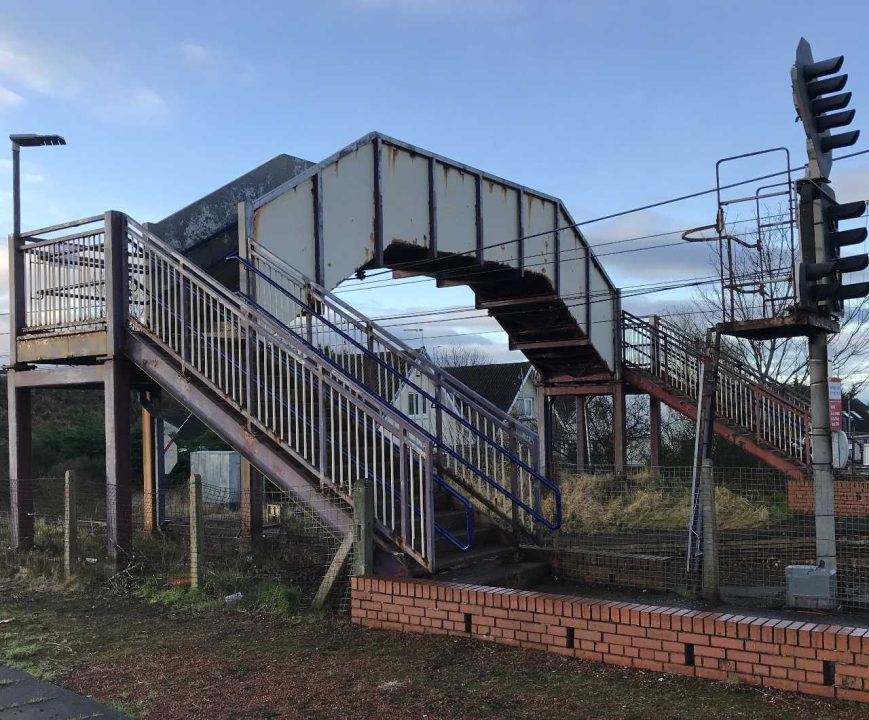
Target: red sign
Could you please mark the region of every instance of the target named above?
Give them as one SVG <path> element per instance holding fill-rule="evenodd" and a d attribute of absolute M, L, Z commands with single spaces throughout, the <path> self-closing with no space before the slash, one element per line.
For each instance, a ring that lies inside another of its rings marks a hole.
<path fill-rule="evenodd" d="M 829 379 L 828 388 L 829 386 L 829 401 L 830 427 L 831 431 L 836 432 L 842 430 L 842 387 L 840 378 L 835 377 Z"/>

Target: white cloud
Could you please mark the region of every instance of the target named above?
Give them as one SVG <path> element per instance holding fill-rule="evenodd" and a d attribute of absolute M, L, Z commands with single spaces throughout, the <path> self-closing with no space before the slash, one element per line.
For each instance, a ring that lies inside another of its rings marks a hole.
<path fill-rule="evenodd" d="M 853 168 L 834 168 L 832 183 L 835 189 L 838 202 L 846 202 L 869 199 L 869 167 L 855 167 Z"/>
<path fill-rule="evenodd" d="M 31 90 L 51 97 L 67 99 L 77 96 L 82 89 L 78 78 L 90 68 L 89 63 L 80 55 L 67 54 L 56 45 L 47 45 L 32 51 L 21 49 L 5 39 L 0 39 L 0 75 Z"/>
<path fill-rule="evenodd" d="M 0 108 L 9 107 L 14 107 L 18 105 L 23 101 L 23 97 L 19 94 L 0 85 Z"/>
<path fill-rule="evenodd" d="M 180 44 L 181 57 L 186 64 L 193 67 L 201 67 L 212 63 L 212 55 L 208 49 L 201 45 L 190 41 L 186 41 Z"/>
<path fill-rule="evenodd" d="M 134 89 L 128 99 L 128 107 L 131 114 L 135 114 L 137 117 L 154 118 L 161 118 L 167 113 L 168 107 L 164 98 L 151 88 L 142 86 Z"/>
<path fill-rule="evenodd" d="M 86 48 L 65 47 L 59 42 L 20 41 L 0 36 L 0 78 L 6 78 L 9 83 L 56 100 L 76 103 L 105 112 L 107 116 L 142 123 L 161 121 L 168 115 L 168 106 L 164 98 L 150 86 L 126 75 L 122 63 L 88 55 Z M 6 88 L 0 87 L 0 108 L 5 104 L 3 92 Z M 9 90 L 11 102 L 20 97 L 19 93 Z"/>

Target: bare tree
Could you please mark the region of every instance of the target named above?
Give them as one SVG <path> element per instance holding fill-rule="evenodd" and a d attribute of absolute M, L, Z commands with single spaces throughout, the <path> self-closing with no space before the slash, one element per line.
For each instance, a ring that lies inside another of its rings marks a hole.
<path fill-rule="evenodd" d="M 723 305 L 732 310 L 732 320 L 741 321 L 769 317 L 783 317 L 789 314 L 794 304 L 794 263 L 789 226 L 778 224 L 761 231 L 759 247 L 747 248 L 737 244 L 733 246 L 733 277 L 736 287 L 732 293 L 726 289 L 723 298 L 720 286 L 699 286 L 687 313 L 679 314 L 684 308 L 675 308 L 674 318 L 681 327 L 692 335 L 703 338 L 707 328 L 721 321 Z M 726 337 L 725 349 L 766 380 L 784 385 L 808 387 L 808 347 L 805 337 L 779 338 L 766 341 Z M 830 351 L 831 367 L 848 379 L 850 392 L 858 392 L 866 387 L 869 378 L 854 372 L 869 355 L 869 325 L 862 322 L 869 307 L 869 299 L 846 302 L 844 314 L 840 319 L 841 332 L 830 337 Z M 743 233 L 743 239 L 757 243 L 758 233 Z M 719 269 L 717 253 L 714 259 L 716 275 Z"/>
<path fill-rule="evenodd" d="M 437 365 L 446 368 L 483 365 L 490 364 L 492 361 L 489 355 L 477 347 L 466 345 L 442 345 L 434 349 L 432 353 L 432 359 Z"/>

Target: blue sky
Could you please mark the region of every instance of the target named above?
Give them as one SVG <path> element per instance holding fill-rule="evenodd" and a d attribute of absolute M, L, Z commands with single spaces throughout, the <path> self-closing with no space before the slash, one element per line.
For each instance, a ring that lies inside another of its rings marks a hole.
<path fill-rule="evenodd" d="M 865 37 L 869 8 L 865 2 L 837 2 L 835 17 L 816 2 L 592 2 L 560 0 L 321 0 L 317 2 L 128 2 L 5 0 L 0 17 L 0 130 L 8 132 L 59 132 L 70 146 L 25 152 L 24 225 L 32 227 L 117 208 L 141 220 L 157 220 L 282 151 L 316 161 L 374 129 L 563 198 L 578 221 L 714 186 L 714 163 L 721 157 L 774 146 L 788 146 L 796 165 L 805 161 L 803 136 L 792 106 L 788 72 L 801 34 L 812 42 L 816 57 L 845 53 L 859 126 L 868 129 L 855 150 L 869 147 L 869 50 Z M 618 285 L 710 274 L 708 251 L 699 245 L 605 257 L 604 263 Z M 713 223 L 716 205 L 709 197 L 585 227 L 592 243 Z M 375 316 L 421 307 L 455 307 L 473 302 L 469 290 L 396 285 L 345 295 Z M 869 197 L 869 161 L 859 158 L 836 165 L 833 178 L 841 199 Z M 8 159 L 0 159 L 0 229 L 4 238 L 11 227 Z M 492 330 L 487 320 L 427 325 L 426 336 Z M 780 161 L 729 167 L 731 181 L 782 168 Z M 671 296 L 635 302 L 637 312 L 667 305 L 685 298 Z M 478 339 L 503 358 L 502 338 L 491 333 Z"/>

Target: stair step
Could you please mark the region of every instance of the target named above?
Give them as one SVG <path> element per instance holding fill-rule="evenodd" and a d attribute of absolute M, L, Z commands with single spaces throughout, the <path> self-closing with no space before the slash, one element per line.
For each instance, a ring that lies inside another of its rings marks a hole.
<path fill-rule="evenodd" d="M 451 545 L 437 556 L 437 563 L 440 568 L 455 568 L 462 567 L 485 560 L 499 559 L 514 552 L 514 547 L 498 544 L 476 545 L 468 551 L 460 551 Z"/>
<path fill-rule="evenodd" d="M 474 548 L 481 547 L 491 547 L 495 545 L 494 531 L 489 527 L 482 527 L 480 528 L 474 528 L 473 545 L 468 551 L 459 551 L 465 553 L 471 552 Z M 436 533 L 436 547 L 439 558 L 445 553 L 450 553 L 454 550 L 458 551 L 456 547 L 450 540 Z M 467 534 L 465 528 L 453 528 L 448 530 L 458 541 L 464 543 L 467 539 Z"/>
<path fill-rule="evenodd" d="M 464 508 L 452 509 L 450 505 L 447 509 L 440 509 L 437 505 L 437 495 L 436 497 L 436 507 L 435 518 L 437 523 L 442 527 L 448 529 L 464 529 L 466 525 L 467 512 Z"/>
<path fill-rule="evenodd" d="M 516 562 L 507 562 L 499 558 L 494 560 L 483 560 L 458 569 L 453 569 L 434 575 L 435 579 L 450 582 L 516 589 L 526 589 L 549 575 L 550 569 L 546 562 L 531 560 L 520 560 Z"/>

